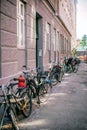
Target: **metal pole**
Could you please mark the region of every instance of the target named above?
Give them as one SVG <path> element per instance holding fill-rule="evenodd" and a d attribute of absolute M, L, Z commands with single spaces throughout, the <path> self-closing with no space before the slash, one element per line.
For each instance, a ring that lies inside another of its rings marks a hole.
<path fill-rule="evenodd" d="M 2 73 L 1 66 L 1 21 L 0 23 L 0 79 L 2 77 Z M 1 20 L 1 0 L 0 2 L 0 22 Z"/>
<path fill-rule="evenodd" d="M 28 66 L 27 60 L 28 60 L 27 47 L 27 15 L 26 17 L 27 13 L 26 12 L 27 8 L 26 10 L 27 6 L 26 8 L 27 5 L 26 3 L 25 8 L 25 60 L 26 70 Z"/>

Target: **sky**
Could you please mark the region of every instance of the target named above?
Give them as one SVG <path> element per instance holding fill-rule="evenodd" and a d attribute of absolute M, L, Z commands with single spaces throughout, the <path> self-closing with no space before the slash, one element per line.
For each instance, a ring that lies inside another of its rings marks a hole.
<path fill-rule="evenodd" d="M 77 7 L 77 39 L 81 39 L 84 34 L 86 34 L 87 36 L 87 0 L 78 0 Z"/>

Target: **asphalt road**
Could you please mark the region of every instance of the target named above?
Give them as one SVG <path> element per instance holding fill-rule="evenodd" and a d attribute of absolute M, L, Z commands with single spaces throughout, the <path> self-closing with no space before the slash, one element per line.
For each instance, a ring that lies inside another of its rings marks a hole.
<path fill-rule="evenodd" d="M 48 100 L 41 104 L 41 106 L 36 105 L 30 117 L 25 119 L 21 120 L 19 124 L 20 128 L 20 130 L 87 130 L 87 64 L 83 63 L 81 63 L 79 67 L 79 69 L 77 73 L 67 74 L 64 75 L 63 81 L 59 84 L 57 86 L 53 87 L 52 92 L 49 96 Z"/>

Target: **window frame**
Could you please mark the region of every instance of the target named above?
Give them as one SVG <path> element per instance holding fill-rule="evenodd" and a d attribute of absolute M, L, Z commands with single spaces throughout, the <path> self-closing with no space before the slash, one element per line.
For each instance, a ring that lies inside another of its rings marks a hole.
<path fill-rule="evenodd" d="M 25 5 L 21 0 L 17 0 L 17 47 L 20 49 L 25 49 Z M 22 22 L 23 22 L 23 23 L 22 24 Z"/>
<path fill-rule="evenodd" d="M 47 47 L 50 52 L 51 49 L 51 26 L 48 22 L 47 24 Z"/>
<path fill-rule="evenodd" d="M 54 50 L 55 52 L 57 48 L 56 47 L 56 29 L 54 27 Z"/>

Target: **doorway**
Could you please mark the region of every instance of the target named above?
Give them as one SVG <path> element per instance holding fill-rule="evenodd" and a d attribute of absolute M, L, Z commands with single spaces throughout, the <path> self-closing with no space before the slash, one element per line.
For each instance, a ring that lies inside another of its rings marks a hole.
<path fill-rule="evenodd" d="M 36 67 L 40 67 L 41 70 L 43 70 L 43 32 L 42 29 L 43 31 L 42 26 L 42 18 L 37 12 L 36 15 Z"/>

